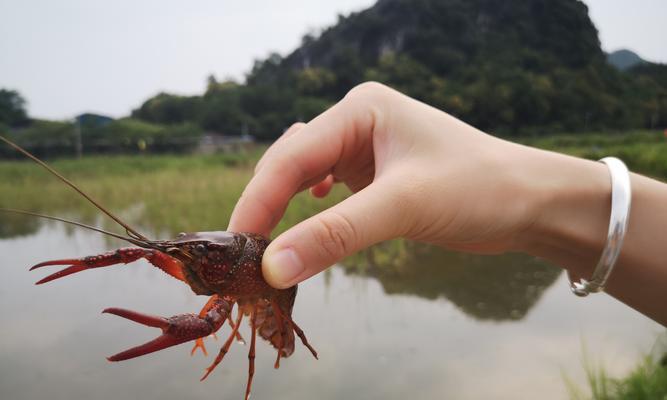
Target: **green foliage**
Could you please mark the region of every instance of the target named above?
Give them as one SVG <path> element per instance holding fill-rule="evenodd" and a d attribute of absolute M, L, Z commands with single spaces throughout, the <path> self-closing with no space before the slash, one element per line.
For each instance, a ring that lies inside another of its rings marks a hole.
<path fill-rule="evenodd" d="M 576 400 L 667 400 L 667 366 L 660 364 L 650 357 L 646 357 L 626 376 L 619 379 L 611 377 L 603 367 L 594 365 L 589 360 L 584 360 L 584 367 L 586 372 L 590 395 L 584 394 L 582 390 L 566 379 L 571 399 Z"/>
<path fill-rule="evenodd" d="M 630 131 L 604 134 L 597 133 L 561 134 L 544 137 L 522 138 L 520 142 L 532 146 L 562 152 L 576 156 L 596 160 L 606 156 L 615 156 L 623 159 L 631 170 L 664 180 L 667 179 L 667 139 L 662 131 Z"/>
<path fill-rule="evenodd" d="M 298 93 L 309 96 L 317 96 L 326 97 L 332 90 L 335 86 L 337 77 L 332 71 L 326 68 L 321 68 L 319 67 L 313 68 L 308 67 L 296 72 L 296 84 Z"/>
<path fill-rule="evenodd" d="M 230 214 L 243 189 L 253 174 L 253 168 L 266 147 L 260 145 L 237 154 L 193 155 L 160 154 L 149 157 L 141 156 L 96 155 L 75 159 L 59 159 L 49 163 L 111 209 L 122 211 L 141 205 L 141 211 L 129 221 L 134 224 L 146 224 L 169 237 L 181 231 L 216 229 L 226 226 Z M 20 208 L 53 215 L 72 217 L 88 223 L 97 223 L 98 212 L 84 202 L 69 188 L 32 162 L 22 161 L 0 161 L 0 207 Z M 603 155 L 620 155 L 632 170 L 667 179 L 667 140 L 659 132 L 639 131 L 612 135 L 597 134 L 561 135 L 545 138 L 524 138 L 524 143 L 543 148 L 596 159 Z M 412 286 L 433 297 L 443 295 L 442 291 L 421 278 L 429 275 L 390 270 L 395 265 L 405 265 L 406 256 L 422 257 L 417 253 L 406 252 L 405 242 L 382 245 L 380 250 L 358 255 L 343 264 L 350 268 L 362 268 L 378 277 L 387 289 L 396 292 L 410 292 L 404 280 L 412 280 Z M 306 193 L 296 196 L 278 227 L 278 233 L 345 198 L 350 193 L 338 184 L 326 199 L 316 199 Z M 32 233 L 38 226 L 33 219 L 0 214 L 0 237 Z M 442 270 L 442 262 L 430 266 L 449 275 L 454 283 L 479 275 L 464 273 L 470 268 L 459 268 L 461 263 L 468 265 L 473 261 L 451 255 L 450 269 Z M 160 133 L 160 126 L 130 119 L 117 121 L 131 132 Z M 518 300 L 507 297 L 507 301 L 478 312 L 480 316 L 491 317 L 491 313 L 516 309 Z M 454 293 L 457 286 L 453 284 L 444 287 L 463 309 L 474 308 L 461 293 Z M 486 272 L 494 279 L 519 279 L 514 273 L 500 277 L 497 269 Z M 521 293 L 522 301 L 534 299 L 539 292 Z M 428 267 L 429 254 L 414 261 Z M 554 278 L 550 272 L 537 280 Z M 136 145 L 131 142 L 127 145 L 136 153 Z M 142 136 L 133 136 L 134 141 Z M 0 146 L 3 151 L 8 147 Z"/>
<path fill-rule="evenodd" d="M 252 118 L 243 110 L 241 103 L 241 94 L 242 86 L 230 80 L 219 84 L 212 76 L 209 80 L 208 88 L 201 101 L 201 106 L 197 120 L 200 126 L 204 129 L 230 135 L 238 135 L 243 132 L 244 128 L 253 124 Z"/>
<path fill-rule="evenodd" d="M 296 120 L 308 120 L 341 98 L 354 86 L 366 80 L 383 82 L 409 95 L 448 112 L 482 129 L 503 135 L 522 134 L 541 135 L 564 131 L 616 130 L 667 127 L 667 66 L 645 63 L 622 73 L 607 63 L 586 6 L 578 0 L 518 0 L 510 2 L 443 0 L 383 0 L 367 10 L 340 17 L 337 24 L 316 35 L 305 35 L 300 47 L 285 57 L 274 53 L 256 62 L 243 83 L 210 81 L 204 96 L 190 98 L 161 94 L 148 101 L 132 115 L 146 121 L 167 124 L 189 121 L 207 130 L 233 135 L 247 132 L 261 140 L 273 140 Z"/>
<path fill-rule="evenodd" d="M 253 174 L 253 168 L 266 147 L 259 146 L 240 154 L 217 154 L 204 156 L 162 154 L 149 157 L 137 156 L 93 156 L 80 159 L 61 159 L 49 163 L 95 198 L 103 200 L 104 205 L 115 212 L 133 210 L 134 214 L 125 212 L 122 217 L 135 226 L 149 225 L 162 237 L 174 237 L 178 232 L 219 230 L 226 226 L 233 207 Z M 18 208 L 75 219 L 85 223 L 98 224 L 100 213 L 69 188 L 32 162 L 23 161 L 0 161 L 0 207 Z M 334 190 L 326 200 L 317 199 L 306 193 L 295 196 L 278 228 L 280 232 L 344 198 L 348 192 L 340 187 Z M 11 236 L 31 233 L 39 226 L 34 219 L 0 212 L 0 236 Z M 117 226 L 103 218 L 106 228 L 117 230 Z"/>
<path fill-rule="evenodd" d="M 364 80 L 369 80 L 381 82 L 393 87 L 402 92 L 411 92 L 415 98 L 426 100 L 430 97 L 437 96 L 438 88 L 434 88 L 432 80 L 435 76 L 432 71 L 406 54 L 398 54 L 394 52 L 388 52 L 381 56 L 376 67 L 367 69 L 365 73 Z"/>
<path fill-rule="evenodd" d="M 13 127 L 23 126 L 29 122 L 25 108 L 26 103 L 24 99 L 17 91 L 4 89 L 0 89 L 0 127 L 3 125 Z"/>
<path fill-rule="evenodd" d="M 198 144 L 202 134 L 202 130 L 198 125 L 191 123 L 164 125 L 155 124 L 132 118 L 125 118 L 98 125 L 83 124 L 77 128 L 73 122 L 34 120 L 28 127 L 9 130 L 6 134 L 9 138 L 41 158 L 64 156 L 75 156 L 77 152 L 78 129 L 80 133 L 83 154 L 96 153 L 160 153 L 169 152 L 176 153 L 190 151 Z M 23 157 L 8 146 L 0 146 L 0 158 L 18 158 Z"/>
<path fill-rule="evenodd" d="M 198 144 L 202 131 L 197 125 L 190 123 L 167 125 L 152 124 L 147 122 L 131 118 L 117 120 L 96 129 L 84 130 L 82 134 L 83 145 L 86 151 L 97 153 L 121 153 L 146 152 L 157 153 L 172 152 L 176 153 L 189 151 Z"/>
<path fill-rule="evenodd" d="M 318 34 L 305 35 L 299 48 L 285 56 L 274 53 L 254 63 L 244 82 L 218 81 L 212 75 L 202 96 L 183 96 L 161 93 L 149 99 L 132 113 L 133 121 L 118 122 L 107 128 L 83 127 L 84 141 L 109 142 L 108 151 L 135 150 L 138 141 L 147 143 L 150 150 L 175 152 L 179 147 L 166 145 L 168 140 L 190 142 L 203 130 L 233 136 L 247 133 L 262 141 L 273 141 L 296 120 L 307 121 L 339 100 L 354 86 L 366 80 L 380 81 L 422 101 L 444 110 L 481 129 L 500 135 L 545 135 L 564 131 L 575 132 L 667 128 L 667 66 L 646 62 L 622 72 L 608 64 L 600 46 L 596 29 L 583 2 L 576 0 L 518 0 L 507 2 L 480 0 L 382 0 L 366 10 L 339 17 L 338 23 Z M 14 92 L 0 90 L 0 125 L 20 125 L 23 100 Z M 56 128 L 35 127 L 53 140 L 67 141 L 64 134 L 47 133 Z M 3 116 L 3 103 L 20 113 L 13 117 Z M 135 135 L 126 131 L 131 128 L 140 129 Z M 140 125 L 137 119 L 157 126 Z M 101 133 L 111 134 L 111 138 L 102 138 Z"/>
<path fill-rule="evenodd" d="M 318 97 L 298 97 L 293 104 L 293 111 L 296 116 L 296 120 L 301 121 L 307 121 L 312 119 L 323 112 L 333 104 L 333 103 L 325 99 Z"/>
<path fill-rule="evenodd" d="M 267 94 L 263 111 L 283 107 L 284 103 L 315 96 L 331 101 L 337 100 L 353 86 L 365 80 L 377 80 L 451 113 L 480 128 L 502 134 L 544 134 L 566 130 L 571 131 L 665 127 L 665 67 L 652 65 L 624 73 L 608 65 L 600 48 L 596 30 L 589 18 L 585 4 L 572 0 L 523 0 L 502 3 L 485 1 L 384 0 L 367 10 L 340 18 L 336 25 L 323 31 L 318 37 L 307 35 L 300 48 L 284 58 L 274 55 L 263 62 L 258 62 L 248 77 L 248 90 L 261 83 L 261 92 Z M 272 123 L 285 127 L 290 124 L 293 113 L 285 110 L 272 119 Z M 327 90 L 318 91 L 314 71 L 324 71 L 329 76 Z M 280 131 L 260 123 L 264 138 L 268 134 L 278 135 Z"/>
<path fill-rule="evenodd" d="M 5 135 L 23 147 L 28 149 L 39 157 L 51 155 L 75 155 L 75 127 L 73 123 L 67 122 L 40 120 L 33 120 L 28 127 L 11 129 Z M 16 151 L 4 145 L 0 147 L 0 156 L 14 158 L 21 157 Z"/>
<path fill-rule="evenodd" d="M 167 124 L 182 123 L 195 120 L 200 106 L 201 99 L 196 96 L 186 97 L 173 95 L 165 93 L 160 93 L 143 103 L 140 108 L 132 112 L 132 117 L 155 123 Z"/>

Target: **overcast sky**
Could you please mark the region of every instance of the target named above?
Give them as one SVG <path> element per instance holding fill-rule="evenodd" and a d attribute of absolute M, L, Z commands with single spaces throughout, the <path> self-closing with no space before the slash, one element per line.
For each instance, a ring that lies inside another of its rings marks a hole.
<path fill-rule="evenodd" d="M 117 117 L 126 115 L 149 97 L 161 91 L 183 94 L 197 94 L 203 92 L 207 75 L 242 79 L 255 59 L 265 57 L 271 50 L 285 54 L 297 47 L 304 33 L 333 24 L 339 14 L 363 9 L 373 4 L 375 0 L 199 0 L 192 2 L 180 0 L 118 0 L 110 1 L 88 0 L 0 0 L 0 87 L 18 90 L 27 100 L 30 116 L 59 119 L 70 118 L 84 111 L 96 112 Z M 667 62 L 667 0 L 586 0 L 591 16 L 599 31 L 603 49 L 607 51 L 628 47 L 650 61 Z"/>

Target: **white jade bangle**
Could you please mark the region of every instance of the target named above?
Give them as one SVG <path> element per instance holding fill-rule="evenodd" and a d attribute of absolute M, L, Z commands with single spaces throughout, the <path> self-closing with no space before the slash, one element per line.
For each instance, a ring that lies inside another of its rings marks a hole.
<path fill-rule="evenodd" d="M 611 179 L 611 209 L 610 222 L 606 242 L 600 259 L 597 264 L 590 280 L 583 279 L 579 282 L 574 282 L 568 272 L 568 275 L 573 293 L 578 296 L 584 297 L 591 293 L 595 293 L 603 290 L 615 264 L 621 250 L 625 234 L 627 230 L 631 205 L 631 189 L 628 169 L 622 161 L 613 157 L 607 157 L 598 161 L 607 165 Z"/>

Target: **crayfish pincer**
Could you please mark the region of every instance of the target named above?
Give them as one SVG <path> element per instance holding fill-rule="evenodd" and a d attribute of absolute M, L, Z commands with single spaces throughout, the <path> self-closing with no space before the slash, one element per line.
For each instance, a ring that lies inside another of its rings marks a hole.
<path fill-rule="evenodd" d="M 123 361 L 190 341 L 195 341 L 191 354 L 200 349 L 206 355 L 203 338 L 216 332 L 227 322 L 231 328 L 231 332 L 214 361 L 206 370 L 202 380 L 206 378 L 222 360 L 235 338 L 242 340 L 238 331 L 243 318 L 248 315 L 251 331 L 248 379 L 244 398 L 249 399 L 254 372 L 255 346 L 257 333 L 278 351 L 274 366 L 279 367 L 280 359 L 289 357 L 294 351 L 295 333 L 316 359 L 318 354 L 309 343 L 304 333 L 291 318 L 292 311 L 297 292 L 297 285 L 284 289 L 274 289 L 264 280 L 261 267 L 262 256 L 269 242 L 266 238 L 256 234 L 218 231 L 212 232 L 180 233 L 174 240 L 150 240 L 139 233 L 103 207 L 71 182 L 36 157 L 0 135 L 0 139 L 42 166 L 72 188 L 125 229 L 126 236 L 76 222 L 26 211 L 9 209 L 0 210 L 41 217 L 68 223 L 127 241 L 138 247 L 123 248 L 98 255 L 79 258 L 46 261 L 33 266 L 31 270 L 58 265 L 67 267 L 40 280 L 36 284 L 41 284 L 86 270 L 133 262 L 142 258 L 171 276 L 189 285 L 195 294 L 209 296 L 209 300 L 198 314 L 182 314 L 166 318 L 118 308 L 108 308 L 102 312 L 116 315 L 147 326 L 161 329 L 162 334 L 149 342 L 108 357 L 109 361 Z M 237 315 L 233 319 L 232 310 L 237 304 Z"/>

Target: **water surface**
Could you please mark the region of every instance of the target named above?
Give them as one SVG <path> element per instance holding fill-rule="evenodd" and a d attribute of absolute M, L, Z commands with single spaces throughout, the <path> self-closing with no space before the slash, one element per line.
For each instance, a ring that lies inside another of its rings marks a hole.
<path fill-rule="evenodd" d="M 298 342 L 294 356 L 282 362 L 280 370 L 273 370 L 274 350 L 258 340 L 253 399 L 400 399 L 404 398 L 507 399 L 526 398 L 559 399 L 567 397 L 562 374 L 583 385 L 585 381 L 582 359 L 584 352 L 593 360 L 601 361 L 612 374 L 623 374 L 633 367 L 664 329 L 605 294 L 581 300 L 570 294 L 564 275 L 554 268 L 525 256 L 475 257 L 420 248 L 389 266 L 374 262 L 372 254 L 366 268 L 335 267 L 301 285 L 293 315 L 321 356 L 317 362 Z M 99 314 L 102 309 L 112 306 L 167 316 L 199 310 L 206 300 L 144 261 L 85 272 L 40 287 L 32 284 L 49 271 L 26 271 L 29 266 L 43 260 L 100 253 L 121 243 L 111 243 L 94 233 L 76 231 L 51 223 L 18 231 L 2 230 L 5 238 L 0 240 L 0 264 L 3 272 L 0 291 L 0 399 L 47 399 L 51 400 L 140 398 L 145 399 L 242 399 L 247 373 L 247 347 L 235 344 L 219 368 L 203 384 L 198 381 L 212 357 L 189 356 L 190 344 L 186 344 L 123 363 L 108 363 L 104 357 L 151 339 L 160 332 L 114 316 Z M 208 339 L 208 349 L 215 353 L 222 342 Z M 225 327 L 219 336 L 225 338 L 229 327 Z"/>

